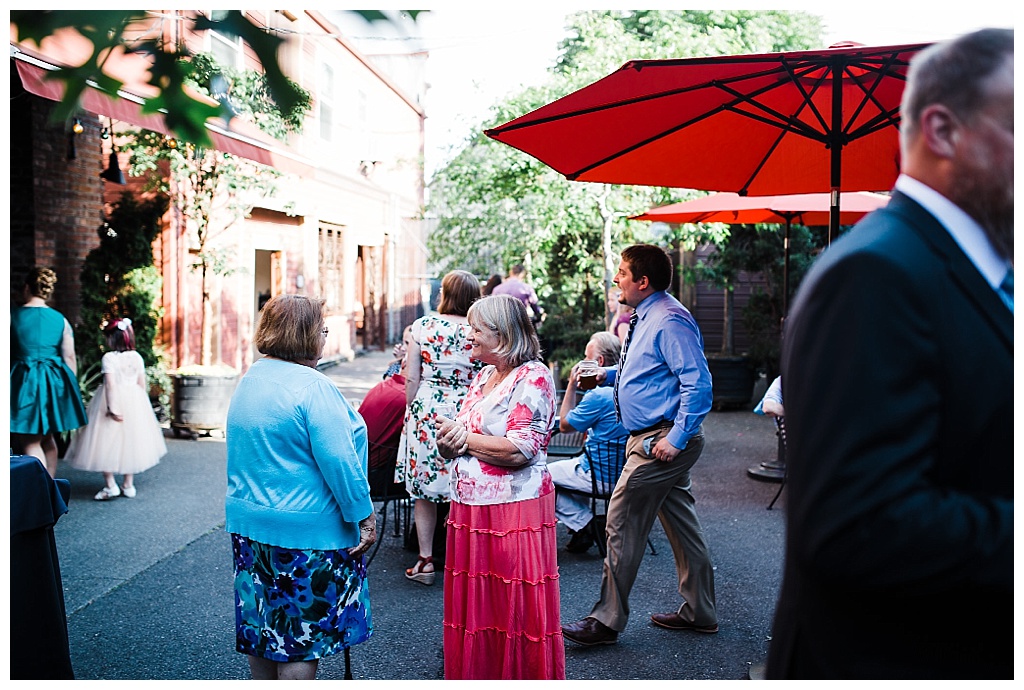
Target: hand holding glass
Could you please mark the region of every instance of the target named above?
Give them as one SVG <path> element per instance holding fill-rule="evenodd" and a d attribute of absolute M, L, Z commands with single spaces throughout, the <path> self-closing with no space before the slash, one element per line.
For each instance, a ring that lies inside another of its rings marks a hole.
<path fill-rule="evenodd" d="M 599 367 L 598 362 L 594 360 L 582 360 L 578 366 L 578 386 L 580 390 L 588 391 L 597 387 L 597 378 Z"/>

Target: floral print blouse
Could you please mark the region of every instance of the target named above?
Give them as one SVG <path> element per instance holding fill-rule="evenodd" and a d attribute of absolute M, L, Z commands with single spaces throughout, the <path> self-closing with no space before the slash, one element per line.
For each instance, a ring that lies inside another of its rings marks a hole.
<path fill-rule="evenodd" d="M 493 365 L 485 367 L 474 380 L 457 418 L 471 432 L 507 438 L 531 461 L 528 466 L 515 468 L 492 465 L 471 455 L 460 456 L 452 462 L 450 478 L 452 500 L 471 505 L 485 505 L 515 502 L 543 497 L 555 489 L 546 466 L 547 448 L 555 413 L 555 386 L 549 370 L 542 362 L 532 361 L 521 365 L 487 394 L 482 393 L 484 385 L 497 371 Z"/>

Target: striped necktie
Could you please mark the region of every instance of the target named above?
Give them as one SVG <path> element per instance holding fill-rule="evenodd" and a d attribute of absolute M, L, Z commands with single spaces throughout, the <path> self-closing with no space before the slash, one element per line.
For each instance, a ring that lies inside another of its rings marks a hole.
<path fill-rule="evenodd" d="M 618 366 L 618 370 L 613 391 L 613 396 L 617 419 L 620 424 L 622 420 L 621 417 L 618 393 L 621 377 L 628 350 L 638 318 L 637 310 L 634 310 L 629 321 L 629 329 L 623 344 L 622 352 Z"/>
<path fill-rule="evenodd" d="M 1008 271 L 1005 277 L 999 286 L 998 291 L 999 295 L 1007 305 L 1012 314 L 1013 311 L 1013 270 L 1011 267 Z"/>

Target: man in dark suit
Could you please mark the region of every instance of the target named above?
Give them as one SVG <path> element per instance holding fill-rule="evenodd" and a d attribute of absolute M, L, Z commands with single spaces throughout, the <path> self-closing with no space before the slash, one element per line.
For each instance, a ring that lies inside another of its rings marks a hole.
<path fill-rule="evenodd" d="M 901 174 L 888 207 L 872 214 L 824 252 L 802 285 L 786 327 L 782 371 L 787 427 L 788 490 L 786 560 L 766 672 L 769 678 L 1013 678 L 1013 341 L 1012 330 L 1013 192 L 1013 30 L 982 30 L 924 50 L 912 62 L 901 110 Z"/>

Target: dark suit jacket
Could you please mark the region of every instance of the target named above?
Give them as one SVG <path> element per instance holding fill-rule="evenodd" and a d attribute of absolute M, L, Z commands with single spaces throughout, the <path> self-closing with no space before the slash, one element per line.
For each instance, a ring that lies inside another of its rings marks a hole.
<path fill-rule="evenodd" d="M 767 667 L 770 678 L 1011 678 L 1013 673 L 1013 315 L 937 220 L 906 196 L 896 192 L 886 208 L 872 214 L 824 252 L 803 283 L 785 328 L 782 364 L 783 396 L 786 410 L 788 478 L 786 560 Z"/>

